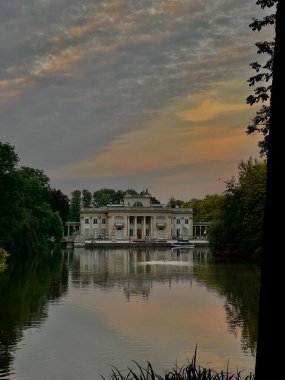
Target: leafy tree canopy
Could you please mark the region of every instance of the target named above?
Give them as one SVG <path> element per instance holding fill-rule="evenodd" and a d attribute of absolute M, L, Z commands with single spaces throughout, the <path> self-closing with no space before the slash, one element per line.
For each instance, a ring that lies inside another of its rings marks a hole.
<path fill-rule="evenodd" d="M 50 239 L 60 240 L 63 232 L 62 221 L 56 208 L 52 203 L 53 198 L 52 193 L 57 190 L 52 191 L 49 184 L 49 179 L 42 170 L 25 167 L 18 168 L 18 164 L 19 160 L 14 148 L 8 143 L 4 143 L 0 142 L 0 206 L 0 246 L 10 251 L 21 253 L 23 255 L 33 255 L 46 248 Z"/>
<path fill-rule="evenodd" d="M 218 250 L 225 249 L 229 243 L 236 248 L 237 253 L 244 255 L 252 255 L 259 256 L 261 251 L 263 235 L 263 224 L 266 188 L 266 162 L 260 162 L 251 158 L 247 162 L 243 161 L 239 164 L 238 171 L 239 169 L 238 178 L 232 178 L 226 182 L 226 188 L 220 211 L 218 220 L 213 224 L 208 235 L 214 250 Z"/>
<path fill-rule="evenodd" d="M 255 71 L 255 75 L 249 78 L 248 81 L 250 87 L 254 88 L 253 93 L 247 97 L 246 102 L 251 105 L 258 103 L 262 103 L 261 107 L 257 112 L 250 125 L 247 126 L 247 134 L 261 133 L 263 139 L 258 144 L 261 156 L 267 155 L 268 147 L 269 122 L 270 118 L 270 109 L 268 101 L 270 100 L 272 76 L 273 74 L 273 61 L 275 44 L 275 40 L 267 41 L 256 42 L 257 52 L 258 55 L 265 55 L 269 56 L 265 63 L 261 63 L 256 61 L 250 63 L 251 68 Z M 255 3 L 260 6 L 262 9 L 274 7 L 274 11 L 272 14 L 266 15 L 261 19 L 253 18 L 252 22 L 249 26 L 254 31 L 260 31 L 264 28 L 270 26 L 275 26 L 276 14 L 275 5 L 277 4 L 277 0 L 259 0 Z"/>

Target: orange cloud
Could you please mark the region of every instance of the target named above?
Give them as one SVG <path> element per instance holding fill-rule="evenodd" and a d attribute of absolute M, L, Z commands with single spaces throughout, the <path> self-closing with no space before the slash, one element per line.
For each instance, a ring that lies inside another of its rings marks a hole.
<path fill-rule="evenodd" d="M 240 156 L 243 150 L 248 150 L 248 143 L 246 134 L 241 133 L 240 129 L 228 130 L 224 127 L 218 128 L 212 128 L 211 126 L 186 130 L 176 131 L 169 126 L 164 125 L 164 132 L 152 125 L 151 127 L 130 132 L 116 139 L 107 146 L 104 152 L 97 156 L 92 156 L 83 161 L 76 164 L 63 167 L 61 169 L 51 172 L 52 176 L 57 177 L 84 178 L 93 177 L 105 177 L 121 175 L 133 175 L 173 168 L 186 165 L 193 165 L 214 160 L 231 160 Z"/>
<path fill-rule="evenodd" d="M 2 102 L 6 102 L 14 99 L 20 95 L 21 91 L 21 89 L 25 86 L 30 85 L 34 82 L 32 78 L 30 77 L 27 76 L 23 77 L 18 77 L 10 79 L 8 79 L 0 81 L 0 91 L 1 89 L 0 97 L 0 101 Z"/>
<path fill-rule="evenodd" d="M 205 99 L 200 105 L 195 108 L 183 111 L 177 114 L 177 116 L 182 118 L 183 120 L 188 121 L 199 122 L 213 119 L 223 114 L 233 112 L 240 111 L 248 109 L 248 105 L 244 104 L 232 103 L 225 103 L 215 100 L 209 99 Z"/>
<path fill-rule="evenodd" d="M 38 59 L 33 70 L 32 69 L 33 74 L 37 75 L 50 74 L 54 74 L 65 71 L 72 71 L 70 70 L 76 71 L 75 64 L 84 57 L 84 52 L 79 48 L 75 48 L 71 47 L 63 50 L 57 55 L 51 55 Z"/>
<path fill-rule="evenodd" d="M 242 160 L 258 154 L 257 143 L 258 137 L 247 136 L 244 127 L 252 112 L 251 108 L 242 102 L 239 88 L 236 82 L 223 82 L 215 84 L 205 92 L 174 101 L 157 111 L 154 117 L 146 122 L 137 121 L 130 131 L 113 139 L 99 155 L 87 157 L 82 161 L 50 171 L 49 175 L 54 178 L 85 179 L 110 179 L 114 177 L 137 177 L 139 181 L 144 181 L 147 187 L 150 177 L 152 184 L 152 191 L 156 191 L 167 199 L 173 194 L 181 193 L 182 197 L 197 195 L 199 185 L 207 193 L 211 193 L 211 188 L 218 192 L 222 192 L 225 188 L 223 180 L 219 182 L 218 178 L 227 179 L 236 174 L 238 163 Z"/>

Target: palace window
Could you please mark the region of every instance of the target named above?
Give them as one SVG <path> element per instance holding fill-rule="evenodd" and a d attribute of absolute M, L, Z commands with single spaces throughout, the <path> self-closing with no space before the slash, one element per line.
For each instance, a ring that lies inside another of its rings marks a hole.
<path fill-rule="evenodd" d="M 178 218 L 177 217 L 176 224 L 180 224 L 180 219 Z"/>
<path fill-rule="evenodd" d="M 106 224 L 106 219 L 104 218 L 102 218 L 102 224 Z"/>
<path fill-rule="evenodd" d="M 85 224 L 89 224 L 89 218 L 85 218 Z"/>
<path fill-rule="evenodd" d="M 189 220 L 187 219 L 185 219 L 185 224 L 189 224 Z"/>
<path fill-rule="evenodd" d="M 93 220 L 93 224 L 98 224 L 98 222 L 97 218 L 94 218 Z"/>

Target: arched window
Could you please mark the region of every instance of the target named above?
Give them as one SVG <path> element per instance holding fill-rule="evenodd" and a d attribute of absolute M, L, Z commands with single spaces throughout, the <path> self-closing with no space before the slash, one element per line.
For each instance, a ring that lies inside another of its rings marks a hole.
<path fill-rule="evenodd" d="M 134 207 L 143 207 L 143 204 L 140 202 L 138 201 L 134 203 L 133 206 Z"/>

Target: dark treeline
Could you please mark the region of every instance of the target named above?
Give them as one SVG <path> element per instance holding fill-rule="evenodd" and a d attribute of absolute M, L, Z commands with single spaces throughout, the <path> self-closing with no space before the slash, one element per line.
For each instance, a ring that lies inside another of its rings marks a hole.
<path fill-rule="evenodd" d="M 69 200 L 60 190 L 52 189 L 49 183 L 49 178 L 40 170 L 27 167 L 18 167 L 19 159 L 14 147 L 7 143 L 0 142 L 0 247 L 5 249 L 10 252 L 14 252 L 24 255 L 32 255 L 44 250 L 50 246 L 51 241 L 57 242 L 61 240 L 63 233 L 63 224 L 66 220 L 68 216 Z"/>
<path fill-rule="evenodd" d="M 241 161 L 238 167 L 238 178 L 233 177 L 225 182 L 226 189 L 222 195 L 208 195 L 203 199 L 192 199 L 186 202 L 171 198 L 168 205 L 172 207 L 193 207 L 193 222 L 211 222 L 211 226 L 209 229 L 208 237 L 214 252 L 225 250 L 230 246 L 235 253 L 242 256 L 248 256 L 259 258 L 262 250 L 264 209 L 265 204 L 266 186 L 266 161 L 260 161 L 250 158 L 247 162 Z"/>
<path fill-rule="evenodd" d="M 75 190 L 71 193 L 70 206 L 70 211 L 69 216 L 71 221 L 79 221 L 80 213 L 80 208 L 103 207 L 109 204 L 119 204 L 123 203 L 124 196 L 127 194 L 137 195 L 143 193 L 144 191 L 140 193 L 133 189 L 121 190 L 117 190 L 106 188 L 102 188 L 99 190 L 95 190 L 92 194 L 88 189 L 80 190 Z M 160 201 L 155 198 L 156 197 L 151 196 L 151 204 L 160 204 Z"/>
<path fill-rule="evenodd" d="M 260 257 L 263 243 L 263 227 L 266 187 L 266 163 L 251 159 L 246 162 L 240 162 L 238 169 L 238 178 L 233 178 L 226 182 L 226 188 L 220 209 L 216 214 L 216 218 L 213 222 L 209 231 L 209 239 L 214 251 L 223 250 L 230 246 L 234 253 L 244 256 Z"/>

